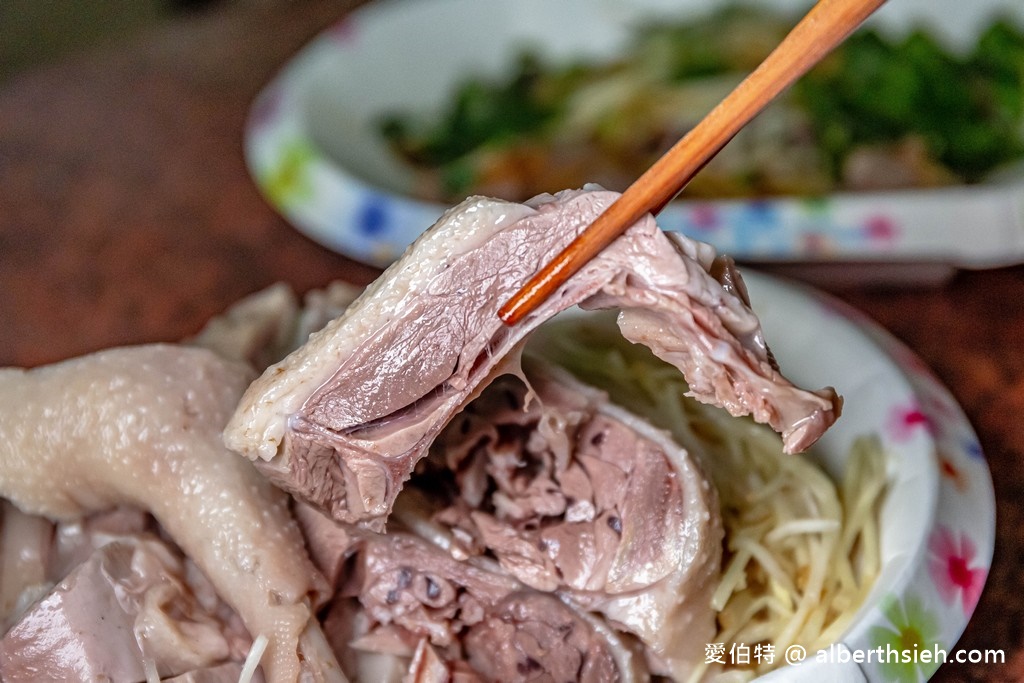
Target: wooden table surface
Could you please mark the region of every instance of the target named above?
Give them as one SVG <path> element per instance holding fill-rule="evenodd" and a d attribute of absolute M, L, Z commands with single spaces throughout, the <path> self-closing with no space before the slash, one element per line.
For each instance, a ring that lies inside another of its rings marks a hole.
<path fill-rule="evenodd" d="M 307 40 L 359 3 L 350 1 L 304 0 L 285 3 L 230 3 L 215 12 L 177 19 L 131 42 L 31 70 L 0 86 L 0 365 L 39 365 L 113 345 L 178 339 L 197 331 L 205 320 L 244 295 L 277 281 L 290 282 L 300 293 L 339 278 L 365 285 L 377 271 L 326 251 L 292 229 L 260 198 L 243 165 L 242 134 L 248 107 L 258 90 Z M 881 323 L 922 357 L 955 394 L 977 430 L 993 474 L 998 511 L 995 559 L 987 586 L 959 648 L 1005 649 L 1005 665 L 947 665 L 939 671 L 938 680 L 1018 680 L 1024 678 L 1024 547 L 1024 356 L 1019 336 L 1024 334 L 1024 267 L 963 273 L 942 288 L 844 290 L 838 295 Z"/>

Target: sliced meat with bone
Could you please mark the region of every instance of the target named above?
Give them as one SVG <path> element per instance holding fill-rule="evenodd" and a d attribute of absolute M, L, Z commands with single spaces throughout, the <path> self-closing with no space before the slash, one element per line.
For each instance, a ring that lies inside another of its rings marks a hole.
<path fill-rule="evenodd" d="M 503 327 L 495 312 L 543 264 L 595 219 L 618 195 L 603 191 L 570 191 L 520 204 L 474 197 L 448 212 L 340 316 L 250 386 L 225 432 L 227 445 L 257 462 L 259 469 L 278 485 L 330 512 L 336 519 L 381 529 L 398 492 L 441 429 L 488 378 L 508 367 L 527 334 L 544 320 L 573 305 L 622 307 L 623 332 L 660 352 L 686 375 L 696 398 L 724 406 L 733 414 L 750 414 L 781 432 L 788 451 L 804 449 L 837 418 L 841 402 L 831 388 L 814 393 L 797 388 L 780 375 L 762 337 L 759 322 L 744 300 L 739 277 L 706 245 L 660 231 L 651 216 L 640 220 L 516 327 Z"/>
<path fill-rule="evenodd" d="M 339 625 L 371 622 L 360 635 L 343 626 L 342 648 L 410 658 L 426 637 L 445 662 L 467 661 L 485 680 L 509 680 L 509 672 L 534 673 L 530 647 L 552 652 L 569 646 L 578 615 L 588 615 L 589 628 L 609 629 L 608 622 L 643 645 L 647 661 L 643 667 L 684 681 L 702 660 L 705 644 L 714 636 L 715 616 L 709 599 L 720 571 L 722 531 L 716 496 L 691 454 L 664 433 L 610 403 L 605 394 L 533 359 L 524 359 L 524 380 L 503 376 L 483 390 L 442 432 L 396 502 L 387 536 L 337 523 L 307 504 L 295 509 L 314 559 L 323 572 L 343 586 L 340 594 L 359 601 L 359 608 L 332 606 L 340 618 L 328 618 L 330 635 Z M 554 658 L 585 677 L 588 670 L 599 680 L 605 659 L 575 658 L 568 650 Z M 520 644 L 500 652 L 484 645 L 492 640 Z M 495 675 L 490 666 L 505 667 L 505 677 Z M 565 674 L 557 665 L 549 673 Z"/>
<path fill-rule="evenodd" d="M 716 621 L 710 598 L 720 572 L 722 529 L 716 494 L 693 455 L 677 445 L 668 435 L 611 403 L 603 392 L 584 386 L 563 371 L 531 361 L 523 366 L 529 389 L 518 377 L 500 377 L 456 417 L 433 445 L 431 456 L 409 484 L 443 499 L 432 515 L 436 523 L 450 527 L 453 537 L 470 539 L 461 546 L 466 555 L 494 556 L 503 570 L 534 589 L 556 592 L 585 610 L 599 612 L 644 642 L 652 670 L 682 680 L 704 659 L 704 644 L 713 637 Z"/>
<path fill-rule="evenodd" d="M 355 546 L 351 571 L 341 593 L 358 600 L 361 612 L 367 620 L 364 633 L 346 644 L 355 652 L 407 662 L 411 679 L 426 680 L 425 659 L 431 660 L 429 668 L 435 677 L 441 665 L 462 680 L 526 681 L 537 680 L 635 681 L 647 679 L 644 664 L 618 634 L 597 619 L 551 594 L 535 591 L 485 563 L 458 561 L 437 547 L 405 532 L 382 535 L 365 533 Z M 347 611 L 347 622 L 357 620 Z"/>
<path fill-rule="evenodd" d="M 534 592 L 511 594 L 489 611 L 483 620 L 469 629 L 464 644 L 470 665 L 483 675 L 484 680 L 499 681 L 533 680 L 576 681 L 583 683 L 599 683 L 623 680 L 614 654 L 609 644 L 597 637 L 587 620 L 554 597 Z"/>

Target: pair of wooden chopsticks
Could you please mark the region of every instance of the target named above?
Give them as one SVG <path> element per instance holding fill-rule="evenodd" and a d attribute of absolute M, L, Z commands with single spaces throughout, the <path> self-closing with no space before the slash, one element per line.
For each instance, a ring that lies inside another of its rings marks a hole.
<path fill-rule="evenodd" d="M 731 138 L 772 100 L 825 56 L 876 10 L 886 0 L 820 0 L 761 64 L 715 108 L 645 172 L 583 232 L 526 283 L 499 311 L 502 321 L 509 325 L 515 324 L 532 311 L 584 265 L 645 214 L 657 214 Z"/>

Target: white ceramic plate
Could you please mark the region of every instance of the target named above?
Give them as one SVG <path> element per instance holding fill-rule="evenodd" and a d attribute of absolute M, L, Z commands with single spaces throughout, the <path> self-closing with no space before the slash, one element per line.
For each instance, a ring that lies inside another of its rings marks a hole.
<path fill-rule="evenodd" d="M 931 661 L 879 663 L 875 653 L 871 662 L 855 662 L 855 655 L 865 659 L 878 648 L 901 650 L 916 642 L 921 650 L 942 649 L 952 663 L 956 644 L 974 610 L 990 569 L 995 537 L 995 503 L 990 474 L 972 428 L 951 396 L 916 356 L 876 324 L 828 294 L 747 269 L 743 275 L 769 344 L 784 373 L 799 385 L 813 389 L 832 384 L 844 397 L 843 415 L 811 451 L 835 480 L 841 479 L 852 442 L 863 435 L 877 435 L 888 457 L 889 486 L 881 511 L 880 532 L 881 571 L 864 604 L 843 635 L 824 656 L 794 648 L 774 653 L 776 662 L 802 660 L 799 665 L 783 667 L 759 679 L 765 681 L 906 683 L 928 679 L 938 666 Z M 586 316 L 578 309 L 570 309 L 561 315 Z"/>
<path fill-rule="evenodd" d="M 254 104 L 245 135 L 249 168 L 267 199 L 301 231 L 331 249 L 380 267 L 389 263 L 444 210 L 442 206 L 415 200 L 408 193 L 412 178 L 377 133 L 378 118 L 388 110 L 422 110 L 440 106 L 467 73 L 505 74 L 516 51 L 526 42 L 551 57 L 615 55 L 636 18 L 670 12 L 677 16 L 709 10 L 722 0 L 479 0 L 382 0 L 361 7 L 303 49 L 265 89 Z M 674 202 L 658 218 L 664 229 L 685 231 L 741 259 L 768 262 L 910 262 L 984 268 L 1019 261 L 1024 255 L 1024 181 L 1014 175 L 1003 183 L 947 189 L 752 201 Z M 897 32 L 922 23 L 954 45 L 968 43 L 994 12 L 1002 11 L 1024 20 L 1024 4 L 1016 0 L 900 0 L 883 7 L 873 21 Z M 760 0 L 789 11 L 806 6 L 806 0 Z M 888 270 L 889 277 L 911 277 L 929 270 Z"/>
<path fill-rule="evenodd" d="M 954 399 L 915 355 L 869 319 L 827 295 L 755 273 L 745 273 L 753 304 L 761 317 L 767 338 L 784 372 L 800 385 L 815 387 L 831 383 L 845 397 L 844 415 L 816 446 L 830 472 L 837 477 L 851 440 L 864 433 L 877 433 L 890 456 L 892 484 L 881 513 L 883 569 L 868 600 L 837 647 L 856 653 L 912 641 L 916 632 L 924 649 L 944 649 L 952 662 L 955 646 L 973 611 L 990 568 L 995 536 L 995 503 L 990 475 L 974 432 Z M 786 680 L 915 681 L 928 678 L 937 666 L 930 663 L 865 664 L 835 662 L 818 664 L 810 652 L 806 664 L 775 672 Z"/>

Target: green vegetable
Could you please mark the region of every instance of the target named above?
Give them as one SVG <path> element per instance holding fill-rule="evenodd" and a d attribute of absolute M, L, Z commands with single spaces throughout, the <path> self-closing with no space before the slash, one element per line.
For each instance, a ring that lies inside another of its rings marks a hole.
<path fill-rule="evenodd" d="M 861 145 L 898 142 L 912 135 L 923 140 L 931 156 L 969 182 L 977 181 L 994 167 L 1024 153 L 1024 138 L 1021 134 L 1024 93 L 1024 33 L 1003 22 L 989 30 L 979 43 L 976 54 L 960 60 L 942 48 L 932 36 L 918 30 L 900 41 L 887 40 L 874 31 L 861 31 L 852 35 L 842 47 L 794 86 L 794 95 L 812 117 L 818 138 L 837 170 L 853 149 Z"/>
<path fill-rule="evenodd" d="M 432 116 L 421 112 L 392 112 L 381 121 L 381 131 L 399 155 L 422 172 L 425 186 L 447 201 L 490 188 L 517 188 L 524 196 L 560 188 L 553 185 L 599 181 L 611 187 L 642 172 L 778 44 L 795 20 L 752 5 L 733 5 L 698 19 L 638 26 L 623 56 L 607 64 L 548 64 L 537 53 L 523 52 L 509 77 L 497 79 L 470 78 L 459 86 L 446 109 Z M 826 59 L 752 123 L 690 185 L 687 193 L 818 193 L 845 186 L 847 162 L 862 149 L 896 168 L 893 182 L 918 183 L 978 182 L 999 165 L 1024 157 L 1024 29 L 1004 19 L 991 24 L 969 54 L 954 54 L 921 29 L 897 39 L 873 30 L 859 30 Z"/>
<path fill-rule="evenodd" d="M 538 87 L 543 69 L 536 55 L 526 52 L 520 56 L 514 74 L 505 82 L 489 82 L 480 78 L 472 78 L 459 87 L 450 106 L 436 122 L 417 120 L 413 115 L 393 114 L 386 116 L 380 125 L 383 135 L 414 163 L 432 166 L 441 166 L 454 162 L 473 150 L 485 145 L 500 143 L 525 132 L 536 132 L 555 116 L 558 104 L 543 94 Z"/>

